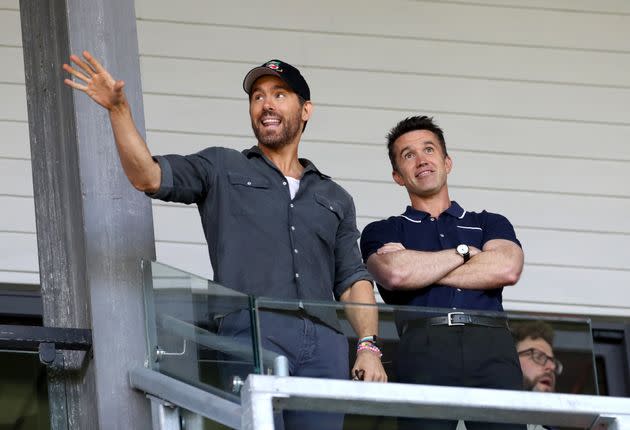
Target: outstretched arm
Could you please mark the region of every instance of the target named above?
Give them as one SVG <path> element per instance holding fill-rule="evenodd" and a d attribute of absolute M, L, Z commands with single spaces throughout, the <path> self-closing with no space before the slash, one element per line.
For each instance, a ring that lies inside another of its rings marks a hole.
<path fill-rule="evenodd" d="M 65 79 L 64 83 L 69 86 L 85 93 L 97 103 L 108 110 L 112 128 L 123 169 L 132 185 L 137 189 L 144 192 L 154 193 L 159 189 L 161 180 L 161 170 L 158 163 L 153 160 L 146 144 L 137 129 L 132 117 L 131 110 L 124 92 L 124 81 L 116 81 L 102 65 L 88 52 L 84 50 L 83 55 L 85 61 L 75 55 L 70 56 L 71 62 L 75 64 L 76 68 L 65 63 L 62 68 L 77 80 Z"/>
<path fill-rule="evenodd" d="M 351 325 L 359 338 L 378 334 L 378 308 L 375 306 L 346 306 L 346 314 Z M 387 382 L 387 375 L 382 365 L 380 357 L 375 352 L 367 350 L 357 351 L 357 357 L 351 372 L 354 376 L 356 371 L 362 374 L 364 380 L 368 381 Z M 365 280 L 361 280 L 356 282 L 341 295 L 340 300 L 344 302 L 363 304 L 375 304 L 373 286 L 371 282 Z"/>

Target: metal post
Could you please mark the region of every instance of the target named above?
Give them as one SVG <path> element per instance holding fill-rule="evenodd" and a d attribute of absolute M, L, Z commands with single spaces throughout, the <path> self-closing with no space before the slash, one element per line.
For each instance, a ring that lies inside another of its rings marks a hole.
<path fill-rule="evenodd" d="M 151 406 L 153 430 L 181 430 L 180 421 L 179 408 L 169 403 L 155 397 L 147 395 L 151 402 Z"/>
<path fill-rule="evenodd" d="M 63 84 L 62 62 L 68 62 L 68 54 L 89 50 L 118 78 L 126 81 L 126 92 L 140 133 L 144 135 L 144 124 L 134 4 L 133 0 L 21 0 L 20 4 L 36 218 L 39 261 L 45 325 L 51 327 L 90 328 L 93 335 L 93 360 L 83 360 L 83 352 L 64 353 L 65 368 L 49 383 L 53 429 L 70 428 L 151 428 L 150 404 L 143 395 L 130 389 L 127 377 L 128 369 L 144 364 L 146 339 L 142 295 L 141 258 L 153 259 L 155 254 L 150 200 L 130 186 L 121 169 L 107 113 L 81 93 L 74 92 Z M 62 416 L 65 400 L 58 393 L 67 394 L 67 418 Z"/>
<path fill-rule="evenodd" d="M 186 411 L 206 417 L 231 428 L 240 428 L 242 407 L 235 402 L 226 399 L 225 393 L 213 389 L 214 393 L 208 392 L 152 370 L 140 367 L 130 371 L 129 376 L 131 385 L 136 389 L 179 406 Z"/>
<path fill-rule="evenodd" d="M 270 430 L 275 428 L 274 423 L 274 418 L 272 400 L 273 398 L 271 394 L 265 393 L 254 392 L 248 389 L 246 381 L 245 389 L 241 390 L 241 406 L 242 410 L 241 425 L 241 430 Z"/>
<path fill-rule="evenodd" d="M 274 375 L 279 376 L 289 376 L 289 365 L 287 357 L 282 355 L 278 355 L 274 360 Z"/>
<path fill-rule="evenodd" d="M 607 427 L 607 430 L 630 430 L 630 415 L 626 415 L 622 416 L 618 416 L 610 420 L 610 422 Z M 595 425 L 592 429 L 599 430 Z"/>

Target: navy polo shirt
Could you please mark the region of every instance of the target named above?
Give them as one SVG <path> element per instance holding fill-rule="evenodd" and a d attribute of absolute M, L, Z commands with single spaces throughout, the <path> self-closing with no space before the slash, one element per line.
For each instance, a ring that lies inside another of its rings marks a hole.
<path fill-rule="evenodd" d="M 408 207 L 403 214 L 369 224 L 363 231 L 361 238 L 361 250 L 364 261 L 387 242 L 399 242 L 407 249 L 422 251 L 437 251 L 456 248 L 460 243 L 482 249 L 485 243 L 493 239 L 502 239 L 509 240 L 520 246 L 513 227 L 506 217 L 485 211 L 479 213 L 466 211 L 453 200 L 450 207 L 436 218 L 425 212 Z M 486 290 L 469 290 L 434 284 L 420 289 L 408 291 L 390 291 L 378 285 L 381 296 L 387 304 L 422 306 L 426 307 L 496 311 L 502 311 L 502 288 Z"/>

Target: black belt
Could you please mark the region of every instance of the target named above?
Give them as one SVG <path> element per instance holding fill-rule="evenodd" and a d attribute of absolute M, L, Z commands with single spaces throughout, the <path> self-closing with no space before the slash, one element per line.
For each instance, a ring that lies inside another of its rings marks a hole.
<path fill-rule="evenodd" d="M 411 328 L 415 328 L 437 326 L 459 326 L 472 325 L 490 327 L 509 328 L 508 323 L 506 318 L 488 317 L 472 315 L 461 312 L 451 312 L 446 315 L 420 319 L 412 320 L 405 322 L 403 329 L 403 333 Z"/>

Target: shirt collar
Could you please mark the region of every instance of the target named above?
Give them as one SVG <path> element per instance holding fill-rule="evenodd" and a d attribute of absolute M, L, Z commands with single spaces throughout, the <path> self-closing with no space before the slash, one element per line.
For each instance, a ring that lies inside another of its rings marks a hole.
<path fill-rule="evenodd" d="M 403 215 L 403 216 L 414 221 L 421 221 L 430 216 L 430 214 L 426 212 L 415 209 L 408 205 Z M 457 202 L 451 200 L 451 205 L 443 213 L 447 214 L 460 219 L 463 218 L 466 212 Z"/>
<path fill-rule="evenodd" d="M 266 157 L 256 144 L 249 149 L 244 150 L 243 153 L 247 158 L 251 158 L 255 156 L 261 157 L 265 161 L 276 170 L 278 170 L 276 166 Z M 300 162 L 304 168 L 304 174 L 312 171 L 316 173 L 323 178 L 330 179 L 330 176 L 323 173 L 316 167 L 314 163 L 309 160 L 305 158 L 299 158 Z"/>
<path fill-rule="evenodd" d="M 466 213 L 466 211 L 455 201 L 451 201 L 451 206 L 444 212 L 456 218 L 462 219 Z"/>

